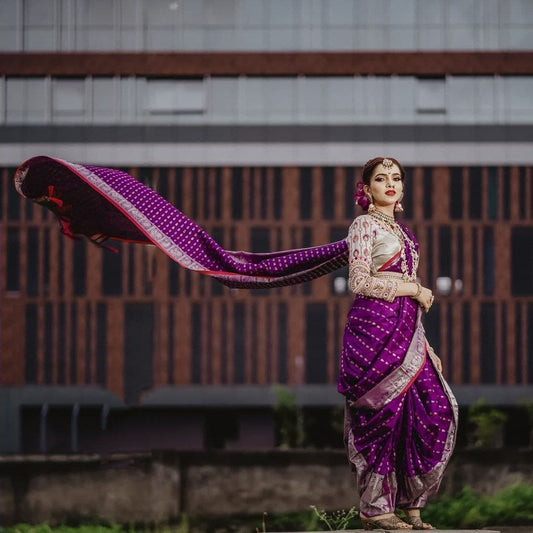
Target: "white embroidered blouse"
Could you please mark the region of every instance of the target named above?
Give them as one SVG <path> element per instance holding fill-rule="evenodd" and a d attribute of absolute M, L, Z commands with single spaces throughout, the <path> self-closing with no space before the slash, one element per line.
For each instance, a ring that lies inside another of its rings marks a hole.
<path fill-rule="evenodd" d="M 396 236 L 382 227 L 376 219 L 369 215 L 361 215 L 355 219 L 351 225 L 348 233 L 347 242 L 349 249 L 349 287 L 352 292 L 364 296 L 383 299 L 390 302 L 394 300 L 398 287 L 399 279 L 388 278 L 377 275 L 380 268 L 401 251 L 401 245 Z"/>

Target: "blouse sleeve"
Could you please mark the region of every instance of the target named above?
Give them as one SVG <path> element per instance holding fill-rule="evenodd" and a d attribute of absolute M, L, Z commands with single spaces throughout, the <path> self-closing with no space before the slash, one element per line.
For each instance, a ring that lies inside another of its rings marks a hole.
<path fill-rule="evenodd" d="M 349 288 L 354 293 L 369 297 L 383 299 L 390 302 L 394 301 L 398 286 L 397 280 L 376 277 L 371 275 L 372 251 L 376 235 L 375 229 L 371 223 L 363 217 L 358 217 L 352 224 L 349 231 L 347 239 L 349 250 Z"/>

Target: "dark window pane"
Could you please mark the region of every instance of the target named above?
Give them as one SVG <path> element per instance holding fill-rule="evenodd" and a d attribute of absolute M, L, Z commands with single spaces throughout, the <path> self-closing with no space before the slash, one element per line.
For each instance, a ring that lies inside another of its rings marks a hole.
<path fill-rule="evenodd" d="M 45 328 L 44 335 L 45 333 L 44 348 L 44 380 L 47 385 L 53 384 L 52 381 L 52 371 L 53 349 L 53 309 L 52 304 L 49 303 L 45 305 Z"/>
<path fill-rule="evenodd" d="M 327 383 L 327 377 L 326 359 L 327 351 L 327 309 L 325 304 L 306 304 L 306 363 L 305 367 L 306 371 L 306 383 L 310 384 L 317 383 Z"/>
<path fill-rule="evenodd" d="M 180 291 L 179 290 L 179 272 L 181 267 L 174 261 L 170 260 L 169 263 L 169 291 L 170 295 L 174 296 L 179 295 Z"/>
<path fill-rule="evenodd" d="M 218 220 L 222 218 L 222 200 L 223 196 L 222 185 L 222 168 L 215 168 L 215 196 L 214 201 L 215 203 L 214 210 L 215 208 L 214 217 Z"/>
<path fill-rule="evenodd" d="M 288 356 L 287 345 L 287 339 L 288 335 L 287 326 L 287 305 L 281 302 L 278 306 L 278 381 L 281 383 L 286 383 L 288 378 L 287 361 Z"/>
<path fill-rule="evenodd" d="M 503 190 L 501 191 L 503 208 L 503 216 L 506 220 L 510 219 L 510 213 L 511 209 L 510 202 L 510 167 L 503 167 L 502 171 L 503 175 Z"/>
<path fill-rule="evenodd" d="M 245 382 L 245 309 L 243 304 L 239 303 L 234 306 L 234 367 L 233 384 L 241 384 Z"/>
<path fill-rule="evenodd" d="M 462 167 L 450 167 L 450 215 L 451 219 L 461 219 L 463 215 L 462 211 L 463 211 L 463 171 Z"/>
<path fill-rule="evenodd" d="M 300 218 L 303 220 L 307 220 L 311 218 L 312 214 L 312 190 L 311 167 L 302 167 L 300 170 L 300 185 L 299 189 L 300 199 Z"/>
<path fill-rule="evenodd" d="M 520 167 L 519 170 L 519 218 L 524 219 L 526 216 L 526 204 L 527 200 L 526 189 L 526 170 L 524 167 Z"/>
<path fill-rule="evenodd" d="M 141 394 L 152 386 L 153 346 L 153 336 L 154 320 L 153 305 L 149 303 L 126 303 L 124 307 L 125 313 L 124 346 L 124 390 L 125 402 L 130 405 L 137 404 Z"/>
<path fill-rule="evenodd" d="M 66 337 L 65 339 L 66 334 L 65 321 L 66 323 L 65 307 L 65 303 L 59 303 L 58 308 L 58 316 L 57 339 L 58 340 L 57 347 L 57 384 L 64 385 L 66 377 L 65 375 L 66 357 Z"/>
<path fill-rule="evenodd" d="M 433 215 L 432 198 L 432 167 L 424 167 L 423 172 L 424 172 L 423 176 L 424 178 L 423 182 L 424 192 L 423 198 L 424 204 L 423 206 L 424 210 L 424 219 L 431 219 Z"/>
<path fill-rule="evenodd" d="M 274 218 L 277 220 L 281 219 L 282 213 L 282 207 L 283 197 L 282 190 L 283 184 L 282 175 L 282 171 L 280 167 L 275 167 L 274 172 Z"/>
<path fill-rule="evenodd" d="M 77 345 L 78 341 L 77 330 L 77 319 L 78 315 L 77 310 L 77 305 L 73 303 L 70 308 L 71 316 L 70 344 L 70 383 L 74 384 L 77 383 Z"/>
<path fill-rule="evenodd" d="M 156 189 L 159 195 L 168 200 L 168 182 L 169 178 L 168 173 L 168 168 L 163 167 L 159 169 L 159 175 L 157 183 Z"/>
<path fill-rule="evenodd" d="M 334 218 L 335 185 L 334 176 L 334 167 L 323 167 L 322 184 L 322 207 L 323 219 L 330 220 Z"/>
<path fill-rule="evenodd" d="M 29 228 L 27 235 L 27 278 L 26 283 L 28 296 L 37 296 L 38 292 L 38 269 L 39 263 L 38 259 L 39 255 L 39 241 L 37 228 Z"/>
<path fill-rule="evenodd" d="M 462 363 L 463 379 L 463 383 L 470 383 L 470 333 L 471 329 L 470 318 L 470 304 L 466 302 L 463 306 L 462 327 Z"/>
<path fill-rule="evenodd" d="M 243 213 L 243 188 L 242 167 L 236 167 L 233 169 L 232 184 L 232 219 L 237 220 L 242 219 Z"/>
<path fill-rule="evenodd" d="M 92 339 L 93 341 L 91 323 L 92 325 L 92 307 L 90 303 L 87 303 L 85 307 L 85 316 L 79 318 L 85 321 L 86 326 L 85 333 L 85 383 L 88 384 L 92 383 L 91 367 L 92 349 Z"/>
<path fill-rule="evenodd" d="M 497 167 L 488 167 L 488 200 L 487 204 L 488 212 L 488 217 L 493 220 L 498 218 L 498 171 Z"/>
<path fill-rule="evenodd" d="M 8 190 L 7 199 L 8 203 L 7 208 L 7 216 L 8 220 L 17 221 L 20 219 L 20 210 L 22 201 L 28 201 L 23 199 L 17 191 L 11 181 L 8 181 Z M 8 173 L 9 176 L 13 176 L 15 172 L 15 169 L 11 169 Z"/>
<path fill-rule="evenodd" d="M 177 209 L 182 210 L 182 188 L 183 172 L 183 168 L 177 166 L 175 173 L 174 199 L 174 204 Z"/>
<path fill-rule="evenodd" d="M 512 229 L 511 240 L 511 270 L 512 290 L 513 296 L 524 296 L 533 295 L 533 277 L 532 273 L 533 257 L 533 227 L 528 226 L 516 227 Z"/>
<path fill-rule="evenodd" d="M 481 303 L 481 379 L 482 383 L 495 383 L 496 379 L 495 370 L 495 359 L 496 355 L 495 350 L 495 308 L 494 304 L 488 303 Z"/>
<path fill-rule="evenodd" d="M 73 249 L 73 288 L 75 296 L 84 296 L 86 293 L 86 257 L 87 245 L 86 241 L 75 242 Z"/>
<path fill-rule="evenodd" d="M 50 275 L 51 271 L 50 264 L 51 259 L 50 252 L 50 231 L 46 228 L 43 233 L 43 291 L 45 295 L 48 295 L 50 290 Z"/>
<path fill-rule="evenodd" d="M 256 253 L 265 253 L 270 251 L 269 237 L 270 231 L 268 228 L 260 227 L 252 227 L 251 230 L 251 237 L 252 251 Z"/>
<path fill-rule="evenodd" d="M 167 363 L 167 383 L 170 385 L 174 384 L 174 322 L 175 324 L 174 305 L 169 303 L 168 308 L 168 316 L 167 339 L 168 352 Z"/>
<path fill-rule="evenodd" d="M 452 243 L 451 234 L 451 228 L 447 226 L 439 227 L 439 270 L 438 275 L 440 276 L 451 277 L 452 266 L 451 265 L 452 258 L 451 247 Z"/>
<path fill-rule="evenodd" d="M 482 176 L 480 167 L 471 167 L 469 170 L 469 219 L 480 219 L 482 212 Z"/>
<path fill-rule="evenodd" d="M 192 329 L 193 335 L 191 336 L 192 350 L 191 356 L 192 358 L 191 365 L 192 363 L 192 383 L 197 384 L 201 384 L 201 369 L 202 347 L 202 342 L 204 338 L 203 331 L 204 331 L 202 321 L 202 309 L 200 304 L 193 304 L 191 311 Z"/>
<path fill-rule="evenodd" d="M 102 290 L 104 295 L 118 295 L 122 294 L 122 251 L 123 247 L 121 242 L 117 242 L 113 242 L 113 247 L 117 249 L 119 253 L 114 253 L 107 250 L 102 250 L 102 267 L 103 271 L 102 276 Z"/>
<path fill-rule="evenodd" d="M 20 253 L 20 235 L 18 229 L 9 227 L 7 230 L 7 257 L 6 280 L 6 291 L 19 291 L 20 287 L 19 275 Z"/>
<path fill-rule="evenodd" d="M 26 318 L 25 341 L 25 382 L 28 384 L 37 384 L 37 330 L 38 326 L 37 311 L 37 307 L 33 304 L 26 305 Z"/>
<path fill-rule="evenodd" d="M 483 231 L 483 291 L 485 295 L 492 295 L 494 291 L 494 285 L 495 281 L 494 277 L 495 269 L 494 246 L 494 242 L 493 227 L 485 227 Z"/>
<path fill-rule="evenodd" d="M 530 354 L 533 354 L 533 305 L 530 301 L 527 308 L 528 316 L 527 320 L 528 326 L 527 325 L 528 331 L 527 354 L 528 352 L 529 356 L 527 359 L 528 363 L 528 383 L 533 385 L 533 356 Z"/>
<path fill-rule="evenodd" d="M 260 217 L 263 219 L 267 218 L 267 204 L 268 196 L 267 191 L 268 187 L 267 178 L 267 173 L 266 168 L 261 168 L 261 181 L 260 202 L 260 206 L 261 210 Z"/>

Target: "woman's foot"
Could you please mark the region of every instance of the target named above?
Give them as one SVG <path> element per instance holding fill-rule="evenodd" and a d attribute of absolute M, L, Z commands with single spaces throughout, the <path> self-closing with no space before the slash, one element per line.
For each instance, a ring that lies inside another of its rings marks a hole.
<path fill-rule="evenodd" d="M 413 530 L 431 530 L 436 528 L 428 523 L 423 522 L 420 515 L 420 508 L 414 508 L 412 509 L 404 509 L 405 516 L 404 521 L 412 526 Z"/>
<path fill-rule="evenodd" d="M 367 517 L 360 513 L 360 517 L 364 530 L 382 529 L 386 531 L 395 530 L 410 530 L 414 528 L 395 514 L 391 513 L 382 515 Z"/>

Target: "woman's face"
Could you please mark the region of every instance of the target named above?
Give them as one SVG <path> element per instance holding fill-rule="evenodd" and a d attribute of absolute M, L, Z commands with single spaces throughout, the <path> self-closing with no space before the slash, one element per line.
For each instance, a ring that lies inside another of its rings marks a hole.
<path fill-rule="evenodd" d="M 370 193 L 376 206 L 390 206 L 401 200 L 403 191 L 403 184 L 400 171 L 397 165 L 393 164 L 386 168 L 380 163 L 375 167 L 370 180 L 370 186 L 365 186 L 365 191 Z"/>

